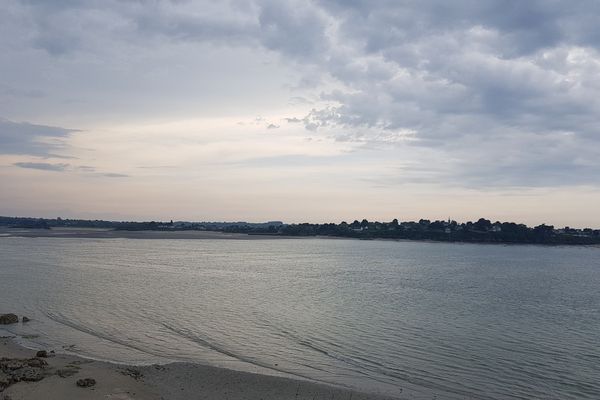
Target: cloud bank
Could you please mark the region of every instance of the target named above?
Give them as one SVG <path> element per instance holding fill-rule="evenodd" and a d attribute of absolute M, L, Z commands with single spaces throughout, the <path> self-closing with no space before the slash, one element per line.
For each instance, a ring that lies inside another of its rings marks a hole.
<path fill-rule="evenodd" d="M 13 164 L 19 168 L 34 169 L 48 171 L 61 172 L 66 170 L 69 166 L 69 164 L 61 163 L 54 164 L 50 163 L 32 162 L 18 162 Z"/>
<path fill-rule="evenodd" d="M 321 104 L 305 115 L 289 116 L 288 123 L 302 121 L 307 129 L 345 141 L 393 146 L 426 146 L 435 149 L 457 178 L 470 184 L 531 185 L 598 184 L 600 151 L 598 127 L 600 88 L 596 78 L 600 72 L 600 29 L 594 17 L 600 13 L 598 2 L 536 1 L 485 1 L 463 0 L 450 3 L 438 0 L 398 2 L 394 1 L 253 1 L 245 0 L 214 3 L 161 1 L 146 3 L 110 1 L 9 2 L 4 19 L 13 38 L 19 30 L 27 30 L 20 44 L 46 52 L 49 57 L 69 59 L 95 55 L 119 54 L 127 49 L 140 52 L 152 47 L 169 48 L 180 43 L 207 43 L 219 47 L 264 49 L 277 54 L 282 62 L 298 66 L 306 79 L 323 83 L 316 86 Z M 38 134 L 53 137 L 66 137 L 68 130 L 1 121 L 3 151 L 41 154 L 50 149 L 32 141 Z"/>
<path fill-rule="evenodd" d="M 38 125 L 25 122 L 14 122 L 6 119 L 0 118 L 0 154 L 15 154 L 41 156 L 54 156 L 60 158 L 61 156 L 50 153 L 61 150 L 64 146 L 64 139 L 68 137 L 74 130 L 57 127 Z"/>
<path fill-rule="evenodd" d="M 370 1 L 230 0 L 218 2 L 157 0 L 149 2 L 106 0 L 76 1 L 7 0 L 0 15 L 0 50 L 5 56 L 0 63 L 0 111 L 0 155 L 17 155 L 37 158 L 68 154 L 92 158 L 100 171 L 118 169 L 104 177 L 136 176 L 135 168 L 162 174 L 201 175 L 206 165 L 222 161 L 241 168 L 218 177 L 225 182 L 234 181 L 248 169 L 267 160 L 274 170 L 293 167 L 313 177 L 313 156 L 326 154 L 330 168 L 320 170 L 324 190 L 339 182 L 341 172 L 352 171 L 354 184 L 344 183 L 344 190 L 360 190 L 365 183 L 381 190 L 419 184 L 445 190 L 503 191 L 515 188 L 537 190 L 600 186 L 600 24 L 600 3 L 591 0 L 569 1 L 472 0 Z M 79 144 L 91 152 L 75 154 L 73 131 L 51 125 L 82 127 L 95 132 Z M 247 130 L 246 139 L 238 137 L 238 128 L 211 128 L 209 118 L 231 119 Z M 10 164 L 26 168 L 50 169 L 63 164 L 11 159 Z M 193 127 L 163 126 L 161 121 L 185 121 L 198 117 L 206 120 Z M 278 190 L 283 178 L 256 174 L 256 184 L 271 179 Z M 160 132 L 143 125 L 148 120 L 159 120 Z M 259 140 L 251 147 L 248 141 L 261 129 Z M 48 126 L 15 121 L 48 121 Z M 235 150 L 240 143 L 256 152 Z M 171 173 L 156 166 L 173 165 Z M 177 157 L 169 155 L 170 149 L 180 149 Z"/>

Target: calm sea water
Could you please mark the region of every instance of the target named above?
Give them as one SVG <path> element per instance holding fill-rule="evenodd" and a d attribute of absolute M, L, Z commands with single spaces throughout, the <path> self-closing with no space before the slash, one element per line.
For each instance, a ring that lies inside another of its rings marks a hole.
<path fill-rule="evenodd" d="M 189 361 L 243 369 L 260 368 L 397 396 L 446 399 L 600 399 L 600 248 L 478 245 L 320 239 L 276 240 L 158 240 L 23 238 L 0 238 L 0 312 L 18 312 L 34 319 L 28 324 L 8 327 L 14 333 L 25 335 L 24 341 L 90 357 L 130 363 Z"/>

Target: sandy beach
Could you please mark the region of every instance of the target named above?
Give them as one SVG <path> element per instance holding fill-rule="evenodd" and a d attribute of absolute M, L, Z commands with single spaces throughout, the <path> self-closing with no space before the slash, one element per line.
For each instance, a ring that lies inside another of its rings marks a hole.
<path fill-rule="evenodd" d="M 240 233 L 229 233 L 214 231 L 182 230 L 183 231 L 137 231 L 119 230 L 95 228 L 63 228 L 41 229 L 29 229 L 7 228 L 0 227 L 0 237 L 25 237 L 34 238 L 38 237 L 61 238 L 78 238 L 109 239 L 113 238 L 140 239 L 217 239 L 252 240 L 274 239 L 281 238 L 292 238 L 288 236 L 268 235 L 252 235 Z"/>
<path fill-rule="evenodd" d="M 22 400 L 105 399 L 122 400 L 137 399 L 160 400 L 204 399 L 225 400 L 267 400 L 334 399 L 375 400 L 392 399 L 312 382 L 231 370 L 203 365 L 186 363 L 175 363 L 163 365 L 137 366 L 130 366 L 85 359 L 70 355 L 49 353 L 47 357 L 36 357 L 36 351 L 22 347 L 9 338 L 1 338 L 0 343 L 0 400 Z M 32 379 L 38 381 L 27 381 L 11 382 L 11 376 L 25 369 L 33 371 Z M 79 387 L 77 381 L 87 378 L 94 379 L 95 385 L 88 387 Z M 25 367 L 12 369 L 21 365 Z"/>

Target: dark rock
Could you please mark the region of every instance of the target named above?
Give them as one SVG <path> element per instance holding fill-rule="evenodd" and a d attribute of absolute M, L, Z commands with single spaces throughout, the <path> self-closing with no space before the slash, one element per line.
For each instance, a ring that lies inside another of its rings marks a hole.
<path fill-rule="evenodd" d="M 30 319 L 28 317 L 24 316 L 22 318 L 22 322 L 25 323 L 30 321 Z"/>
<path fill-rule="evenodd" d="M 0 314 L 0 324 L 9 324 L 18 323 L 18 316 L 14 314 L 10 313 L 8 314 Z"/>
<path fill-rule="evenodd" d="M 43 368 L 47 366 L 47 362 L 43 360 L 38 358 L 24 359 L 14 359 L 2 358 L 0 361 L 0 370 L 7 372 L 23 368 L 27 366 L 37 368 Z"/>
<path fill-rule="evenodd" d="M 44 368 L 48 365 L 46 361 L 38 358 L 24 359 L 18 359 L 0 358 L 0 392 L 12 384 L 22 381 L 31 382 L 39 381 L 45 378 Z"/>
<path fill-rule="evenodd" d="M 82 387 L 90 387 L 95 385 L 96 383 L 95 379 L 91 378 L 83 378 L 85 379 L 80 379 L 76 381 L 77 386 Z"/>
<path fill-rule="evenodd" d="M 1 392 L 7 387 L 10 385 L 12 380 L 10 376 L 1 371 L 0 372 L 0 392 Z"/>
<path fill-rule="evenodd" d="M 37 351 L 36 356 L 36 357 L 40 357 L 44 358 L 48 357 L 48 354 L 46 350 L 39 350 L 41 351 Z"/>
<path fill-rule="evenodd" d="M 120 369 L 121 374 L 128 376 L 136 380 L 140 380 L 143 379 L 143 375 L 140 370 L 138 370 L 134 368 L 126 368 L 121 370 Z"/>
<path fill-rule="evenodd" d="M 42 380 L 44 377 L 43 371 L 38 368 L 29 367 L 25 367 L 18 370 L 13 373 L 13 379 L 16 381 L 27 381 L 34 382 Z"/>
<path fill-rule="evenodd" d="M 23 360 L 11 359 L 6 359 L 1 361 L 0 360 L 0 365 L 3 370 L 11 370 L 9 371 L 20 369 L 26 366 L 26 364 Z"/>
<path fill-rule="evenodd" d="M 33 358 L 28 360 L 27 361 L 27 365 L 31 367 L 39 368 L 43 368 L 48 365 L 46 361 L 39 358 Z"/>

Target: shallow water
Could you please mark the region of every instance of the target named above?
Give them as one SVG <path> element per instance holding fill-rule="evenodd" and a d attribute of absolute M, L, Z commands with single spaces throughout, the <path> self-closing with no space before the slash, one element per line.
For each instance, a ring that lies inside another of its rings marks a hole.
<path fill-rule="evenodd" d="M 257 240 L 188 240 L 9 238 L 0 238 L 0 312 L 17 312 L 33 318 L 31 323 L 7 327 L 38 345 L 117 362 L 138 363 L 189 361 L 242 369 L 260 368 L 385 394 L 444 399 L 599 399 L 600 391 L 600 248 L 479 245 L 323 239 Z"/>

